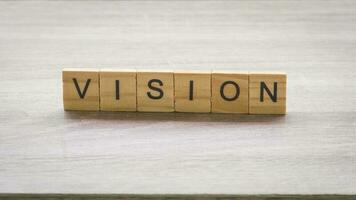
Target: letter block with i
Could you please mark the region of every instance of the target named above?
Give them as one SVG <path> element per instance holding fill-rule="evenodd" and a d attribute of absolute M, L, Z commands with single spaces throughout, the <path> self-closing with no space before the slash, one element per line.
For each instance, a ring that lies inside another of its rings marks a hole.
<path fill-rule="evenodd" d="M 175 102 L 175 112 L 198 112 L 205 113 L 211 111 L 211 75 L 210 71 L 178 71 L 174 72 Z"/>
<path fill-rule="evenodd" d="M 286 114 L 286 74 L 282 73 L 249 73 L 249 114 Z"/>
<path fill-rule="evenodd" d="M 136 111 L 136 70 L 132 69 L 108 70 L 102 69 L 104 70 L 100 70 L 100 110 L 105 111 Z"/>
<path fill-rule="evenodd" d="M 174 112 L 174 104 L 173 71 L 167 70 L 168 71 L 160 70 L 138 70 L 137 73 L 137 110 L 141 112 Z"/>
<path fill-rule="evenodd" d="M 225 71 L 213 71 L 212 76 L 212 113 L 239 113 L 248 114 L 248 104 L 249 102 L 248 95 L 249 90 L 248 86 L 249 82 L 248 77 L 249 77 L 247 72 Z"/>
<path fill-rule="evenodd" d="M 95 111 L 99 111 L 99 70 L 91 69 L 63 69 L 62 73 L 63 89 L 63 101 L 65 110 L 78 110 Z"/>

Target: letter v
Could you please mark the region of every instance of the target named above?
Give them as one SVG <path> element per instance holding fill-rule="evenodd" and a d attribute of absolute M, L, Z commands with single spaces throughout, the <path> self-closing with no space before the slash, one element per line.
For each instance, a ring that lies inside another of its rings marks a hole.
<path fill-rule="evenodd" d="M 85 86 L 83 90 L 83 92 L 81 92 L 79 85 L 76 78 L 73 78 L 73 81 L 74 83 L 79 96 L 80 96 L 81 100 L 82 99 L 84 98 L 86 93 L 91 80 L 92 79 L 87 79 Z"/>

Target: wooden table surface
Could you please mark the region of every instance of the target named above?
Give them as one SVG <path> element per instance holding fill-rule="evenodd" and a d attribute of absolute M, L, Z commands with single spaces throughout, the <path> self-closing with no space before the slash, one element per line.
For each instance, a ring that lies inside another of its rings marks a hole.
<path fill-rule="evenodd" d="M 327 1 L 163 1 L 108 1 L 104 2 L 92 1 L 4 1 L 0 2 L 0 193 L 27 193 L 178 194 L 356 194 L 356 1 L 336 1 Z M 223 114 L 63 112 L 61 71 L 63 67 L 114 68 L 221 69 L 261 71 L 283 71 L 288 73 L 287 116 L 256 116 Z"/>

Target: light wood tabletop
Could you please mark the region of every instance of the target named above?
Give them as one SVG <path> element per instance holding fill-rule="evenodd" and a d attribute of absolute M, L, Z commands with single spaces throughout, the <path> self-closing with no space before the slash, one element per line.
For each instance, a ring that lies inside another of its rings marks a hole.
<path fill-rule="evenodd" d="M 0 193 L 65 194 L 236 194 L 356 194 L 356 1 L 316 1 L 61 1 L 0 1 Z M 67 112 L 63 111 L 61 69 L 68 67 L 103 68 L 226 70 L 255 71 L 280 71 L 288 73 L 287 94 L 287 116 L 266 116 L 222 114 L 156 113 Z"/>

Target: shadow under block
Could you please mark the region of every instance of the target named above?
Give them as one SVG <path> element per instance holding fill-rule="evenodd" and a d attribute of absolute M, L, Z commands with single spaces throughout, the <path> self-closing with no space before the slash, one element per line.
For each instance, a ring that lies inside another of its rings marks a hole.
<path fill-rule="evenodd" d="M 100 110 L 105 111 L 136 111 L 136 70 L 100 70 Z"/>
<path fill-rule="evenodd" d="M 276 74 L 278 73 L 249 73 L 249 114 L 286 114 L 286 74 L 282 73 Z"/>
<path fill-rule="evenodd" d="M 211 72 L 179 71 L 174 72 L 174 84 L 175 112 L 198 112 L 205 113 L 211 111 Z"/>
<path fill-rule="evenodd" d="M 174 112 L 174 84 L 173 71 L 157 71 L 141 70 L 137 72 L 137 110 L 144 112 Z"/>
<path fill-rule="evenodd" d="M 63 102 L 65 110 L 78 110 L 95 111 L 99 111 L 99 71 L 94 69 L 63 69 L 62 73 L 63 89 Z"/>
<path fill-rule="evenodd" d="M 248 114 L 249 94 L 249 77 L 248 73 L 241 72 L 225 71 L 212 71 L 212 113 L 243 113 Z"/>

